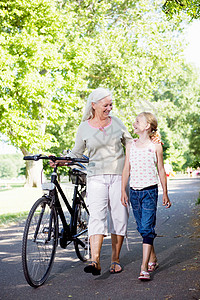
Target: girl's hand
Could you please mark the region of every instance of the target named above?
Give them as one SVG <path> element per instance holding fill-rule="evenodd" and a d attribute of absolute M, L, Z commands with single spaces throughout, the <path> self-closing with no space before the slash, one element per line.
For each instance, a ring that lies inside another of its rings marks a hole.
<path fill-rule="evenodd" d="M 170 208 L 171 206 L 171 202 L 168 196 L 169 195 L 163 195 L 163 206 L 166 206 L 166 208 Z"/>
<path fill-rule="evenodd" d="M 121 200 L 122 206 L 123 204 L 126 208 L 128 204 L 128 198 L 126 192 L 124 191 L 123 193 L 122 191 Z"/>

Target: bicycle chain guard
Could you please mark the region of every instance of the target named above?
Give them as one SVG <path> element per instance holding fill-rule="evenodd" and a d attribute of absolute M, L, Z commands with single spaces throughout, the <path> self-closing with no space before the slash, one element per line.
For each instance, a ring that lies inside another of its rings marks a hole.
<path fill-rule="evenodd" d="M 67 247 L 67 243 L 69 240 L 69 236 L 68 232 L 64 231 L 64 229 L 61 230 L 60 239 L 60 247 L 65 249 Z"/>

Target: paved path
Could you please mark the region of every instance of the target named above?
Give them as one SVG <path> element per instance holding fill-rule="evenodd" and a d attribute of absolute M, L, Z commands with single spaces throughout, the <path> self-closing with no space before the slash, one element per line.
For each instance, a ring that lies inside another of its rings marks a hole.
<path fill-rule="evenodd" d="M 14 300 L 41 299 L 75 299 L 116 300 L 120 299 L 147 300 L 169 300 L 200 299 L 200 207 L 194 205 L 199 195 L 200 185 L 200 178 L 186 178 L 184 179 L 174 179 L 169 181 L 169 193 L 173 206 L 169 209 L 162 207 L 160 198 L 157 219 L 157 237 L 155 243 L 156 250 L 160 266 L 154 274 L 150 282 L 140 282 L 137 278 L 139 273 L 142 255 L 142 251 L 141 239 L 138 235 L 132 213 L 130 215 L 128 235 L 130 251 L 127 251 L 126 244 L 124 243 L 121 255 L 121 262 L 124 266 L 124 270 L 121 274 L 110 275 L 108 271 L 111 249 L 110 238 L 106 238 L 103 245 L 101 258 L 102 268 L 102 275 L 94 277 L 90 274 L 83 273 L 84 264 L 77 259 L 72 247 L 67 250 L 62 250 L 58 246 L 58 251 L 52 272 L 47 282 L 41 287 L 37 289 L 31 288 L 26 282 L 23 275 L 21 264 L 21 241 L 23 229 L 23 223 L 16 226 L 4 227 L 0 227 L 0 299 Z"/>

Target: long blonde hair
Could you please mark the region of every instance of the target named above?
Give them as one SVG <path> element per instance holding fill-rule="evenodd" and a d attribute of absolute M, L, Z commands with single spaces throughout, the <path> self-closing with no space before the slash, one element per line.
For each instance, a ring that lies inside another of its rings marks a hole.
<path fill-rule="evenodd" d="M 107 89 L 100 87 L 99 87 L 92 91 L 92 92 L 89 96 L 86 104 L 84 114 L 83 112 L 82 122 L 88 120 L 88 119 L 92 119 L 94 116 L 94 111 L 92 107 L 92 103 L 96 103 L 100 100 L 108 96 L 112 95 L 111 91 Z"/>
<path fill-rule="evenodd" d="M 154 114 L 153 114 L 149 112 L 143 112 L 138 115 L 140 115 L 144 116 L 146 120 L 150 125 L 149 134 L 149 136 L 152 140 L 153 138 L 157 138 L 161 139 L 161 137 L 158 131 L 158 123 L 157 119 Z"/>

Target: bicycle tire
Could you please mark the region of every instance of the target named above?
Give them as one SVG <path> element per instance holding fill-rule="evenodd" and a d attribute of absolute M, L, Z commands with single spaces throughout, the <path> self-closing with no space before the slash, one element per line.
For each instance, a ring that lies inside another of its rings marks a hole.
<path fill-rule="evenodd" d="M 56 249 L 58 242 L 58 218 L 57 213 L 54 207 L 50 207 L 50 201 L 47 197 L 43 197 L 38 199 L 32 207 L 27 218 L 26 225 L 25 225 L 22 243 L 22 264 L 25 278 L 29 285 L 33 287 L 38 287 L 42 285 L 48 278 L 55 258 Z M 49 232 L 49 227 L 51 229 Z"/>
<path fill-rule="evenodd" d="M 80 203 L 77 203 L 75 209 L 75 218 L 76 234 L 79 234 L 80 232 L 80 236 L 78 236 L 79 241 L 77 240 L 74 241 L 74 245 L 77 256 L 80 260 L 84 262 L 88 260 L 90 257 L 89 239 L 88 234 L 88 229 L 87 231 L 88 225 L 89 213 L 86 207 L 84 202 L 81 199 Z M 80 241 L 81 243 L 78 242 Z"/>

